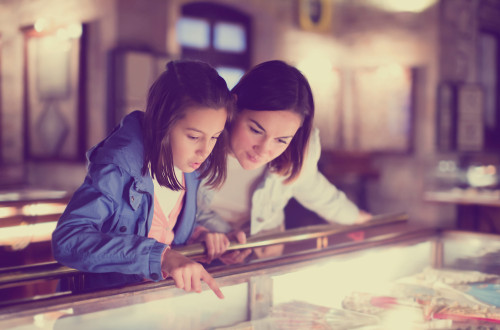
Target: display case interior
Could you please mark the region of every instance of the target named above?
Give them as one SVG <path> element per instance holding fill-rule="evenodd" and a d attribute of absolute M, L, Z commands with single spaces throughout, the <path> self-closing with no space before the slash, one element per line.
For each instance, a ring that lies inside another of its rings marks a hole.
<path fill-rule="evenodd" d="M 220 300 L 205 286 L 201 293 L 188 293 L 176 288 L 171 280 L 152 282 L 96 292 L 75 294 L 8 305 L 0 308 L 0 329 L 106 329 L 111 328 L 134 329 L 140 328 L 157 329 L 175 328 L 197 329 L 413 329 L 494 329 L 500 325 L 499 301 L 500 243 L 496 235 L 429 229 L 413 229 L 405 231 L 368 235 L 362 241 L 337 240 L 338 244 L 321 248 L 299 249 L 303 242 L 296 242 L 293 251 L 281 257 L 250 261 L 246 264 L 229 266 L 215 266 L 209 269 L 221 287 L 226 298 Z"/>

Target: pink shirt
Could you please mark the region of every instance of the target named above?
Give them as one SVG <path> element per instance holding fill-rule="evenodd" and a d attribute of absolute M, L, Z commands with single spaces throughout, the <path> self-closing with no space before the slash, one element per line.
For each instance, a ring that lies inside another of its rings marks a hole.
<path fill-rule="evenodd" d="M 164 213 L 157 198 L 157 194 L 154 194 L 154 209 L 152 223 L 150 230 L 148 234 L 148 237 L 156 239 L 159 242 L 166 244 L 171 244 L 174 238 L 174 234 L 173 229 L 176 223 L 178 217 L 182 208 L 185 192 L 183 189 L 176 203 L 173 208 L 167 216 Z M 185 185 L 184 175 L 182 184 Z"/>

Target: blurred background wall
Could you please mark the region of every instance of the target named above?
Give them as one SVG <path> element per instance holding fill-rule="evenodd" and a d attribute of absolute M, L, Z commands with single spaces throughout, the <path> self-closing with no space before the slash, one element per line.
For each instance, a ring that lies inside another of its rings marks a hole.
<path fill-rule="evenodd" d="M 498 92 L 498 36 L 500 32 L 500 2 L 495 0 L 418 0 L 412 1 L 368 0 L 217 0 L 206 2 L 169 0 L 0 0 L 0 190 L 32 187 L 73 192 L 85 177 L 85 151 L 105 137 L 123 115 L 135 108 L 143 109 L 147 88 L 169 59 L 199 57 L 224 70 L 229 83 L 237 80 L 239 73 L 262 61 L 280 59 L 298 67 L 310 81 L 317 106 L 315 124 L 320 130 L 324 154 L 320 166 L 321 170 L 363 208 L 374 214 L 402 211 L 409 213 L 412 222 L 438 226 L 453 226 L 457 215 L 454 205 L 430 203 L 423 198 L 427 190 L 440 188 L 439 184 L 460 185 L 461 164 L 472 158 L 496 164 L 498 151 L 499 108 L 495 96 Z M 460 102 L 460 95 L 470 95 L 471 101 L 479 93 L 481 97 L 470 109 Z M 216 41 L 215 30 L 222 36 Z M 457 116 L 460 110 L 468 115 Z"/>

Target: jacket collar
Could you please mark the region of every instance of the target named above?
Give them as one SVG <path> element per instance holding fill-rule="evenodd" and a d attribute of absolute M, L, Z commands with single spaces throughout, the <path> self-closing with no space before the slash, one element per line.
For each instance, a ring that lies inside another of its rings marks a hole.
<path fill-rule="evenodd" d="M 107 138 L 89 150 L 87 154 L 88 161 L 95 164 L 114 164 L 130 174 L 132 176 L 136 178 L 142 177 L 141 173 L 143 164 L 144 155 L 143 134 L 143 130 L 142 126 L 144 115 L 143 111 L 134 111 L 123 118 L 119 125 L 109 134 Z"/>

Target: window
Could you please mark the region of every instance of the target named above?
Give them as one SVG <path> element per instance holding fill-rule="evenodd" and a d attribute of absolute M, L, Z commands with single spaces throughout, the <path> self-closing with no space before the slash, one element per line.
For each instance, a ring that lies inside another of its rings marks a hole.
<path fill-rule="evenodd" d="M 199 49 L 207 49 L 209 46 L 209 22 L 203 19 L 193 18 L 186 18 L 188 17 L 180 19 L 177 25 L 178 37 L 180 44 L 184 47 Z"/>
<path fill-rule="evenodd" d="M 182 5 L 182 15 L 177 24 L 177 37 L 182 49 L 182 58 L 202 60 L 214 66 L 227 83 L 230 89 L 234 86 L 249 67 L 250 63 L 250 20 L 249 16 L 233 8 L 216 4 L 198 2 Z"/>
<path fill-rule="evenodd" d="M 244 28 L 242 25 L 224 22 L 217 22 L 214 27 L 214 46 L 216 50 L 221 51 L 233 52 L 238 53 L 242 53 L 246 51 L 246 37 Z"/>

